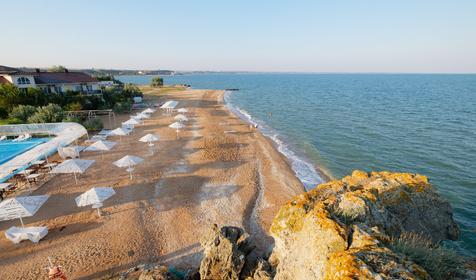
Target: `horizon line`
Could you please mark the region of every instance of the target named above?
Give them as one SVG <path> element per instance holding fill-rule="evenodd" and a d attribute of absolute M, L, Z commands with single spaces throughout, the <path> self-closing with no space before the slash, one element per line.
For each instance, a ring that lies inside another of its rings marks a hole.
<path fill-rule="evenodd" d="M 475 75 L 476 71 L 474 72 L 409 72 L 375 71 L 310 71 L 269 71 L 247 70 L 185 70 L 159 69 L 161 68 L 153 69 L 139 69 L 117 68 L 97 67 L 99 68 L 93 67 L 86 68 L 80 67 L 68 67 L 61 65 L 70 70 L 100 70 L 123 71 L 162 71 L 185 72 L 193 72 L 228 73 L 252 73 L 261 74 L 259 73 L 268 74 L 444 74 L 467 75 Z M 46 69 L 56 65 L 52 65 L 48 67 L 15 66 L 8 66 L 15 68 L 28 68 L 35 69 L 33 68 Z"/>

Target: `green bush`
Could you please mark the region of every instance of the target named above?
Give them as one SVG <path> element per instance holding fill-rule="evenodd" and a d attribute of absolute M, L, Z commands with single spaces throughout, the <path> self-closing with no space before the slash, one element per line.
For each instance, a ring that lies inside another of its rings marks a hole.
<path fill-rule="evenodd" d="M 103 127 L 102 121 L 98 118 L 92 118 L 94 119 L 89 119 L 84 122 L 83 123 L 82 125 L 88 130 L 101 130 Z"/>
<path fill-rule="evenodd" d="M 19 106 L 13 108 L 9 116 L 12 118 L 17 119 L 24 123 L 26 123 L 29 117 L 30 117 L 36 113 L 37 112 L 37 108 L 33 106 L 29 105 L 17 105 Z"/>
<path fill-rule="evenodd" d="M 21 120 L 16 118 L 8 118 L 5 123 L 8 124 L 21 124 L 25 122 Z"/>
<path fill-rule="evenodd" d="M 121 113 L 130 112 L 132 107 L 132 102 L 128 101 L 126 102 L 119 102 L 114 105 L 114 111 L 118 113 Z"/>
<path fill-rule="evenodd" d="M 143 97 L 143 93 L 141 91 L 136 85 L 130 83 L 123 85 L 122 95 L 127 98 L 130 99 L 131 99 L 134 97 Z"/>
<path fill-rule="evenodd" d="M 50 104 L 46 106 L 44 106 L 39 108 L 37 112 L 30 117 L 28 118 L 28 122 L 31 123 L 45 123 L 60 122 L 62 121 L 64 117 L 64 113 L 62 109 L 59 105 L 54 104 Z"/>
<path fill-rule="evenodd" d="M 68 103 L 65 107 L 65 110 L 70 111 L 78 111 L 82 109 L 82 106 L 80 102 L 74 102 L 69 104 Z"/>
<path fill-rule="evenodd" d="M 157 76 L 158 77 L 154 77 L 151 81 L 151 86 L 154 87 L 158 87 L 163 86 L 163 79 L 161 77 Z"/>
<path fill-rule="evenodd" d="M 398 238 L 392 240 L 390 247 L 395 251 L 404 255 L 423 268 L 430 274 L 432 278 L 437 280 L 450 279 L 457 279 L 465 277 L 464 270 L 464 260 L 453 250 L 442 247 L 434 244 L 429 240 L 415 233 L 404 233 Z"/>
<path fill-rule="evenodd" d="M 4 119 L 8 117 L 8 110 L 6 108 L 0 107 L 0 119 Z"/>
<path fill-rule="evenodd" d="M 78 117 L 72 117 L 71 116 L 63 118 L 62 122 L 70 122 L 81 123 L 81 119 Z"/>

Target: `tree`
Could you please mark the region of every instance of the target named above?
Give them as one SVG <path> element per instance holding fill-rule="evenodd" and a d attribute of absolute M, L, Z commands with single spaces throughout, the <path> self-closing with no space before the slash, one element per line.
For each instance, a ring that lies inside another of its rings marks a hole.
<path fill-rule="evenodd" d="M 28 118 L 35 114 L 37 112 L 37 108 L 33 106 L 29 105 L 20 105 L 16 107 L 14 107 L 9 116 L 11 117 L 9 118 L 17 119 L 25 123 L 27 122 Z"/>
<path fill-rule="evenodd" d="M 161 77 L 157 76 L 158 77 L 154 77 L 151 82 L 151 86 L 154 87 L 159 87 L 163 86 L 163 79 Z"/>
<path fill-rule="evenodd" d="M 123 90 L 122 92 L 124 96 L 128 98 L 132 98 L 138 96 L 142 97 L 143 95 L 141 91 L 136 85 L 129 83 L 124 85 Z"/>
<path fill-rule="evenodd" d="M 45 123 L 60 122 L 62 121 L 64 117 L 64 113 L 62 109 L 59 105 L 54 104 L 50 104 L 46 106 L 44 106 L 39 108 L 35 114 L 28 118 L 28 122 L 31 123 Z"/>
<path fill-rule="evenodd" d="M 66 69 L 67 68 L 61 65 L 54 65 L 52 66 L 47 70 L 50 72 L 65 72 Z"/>

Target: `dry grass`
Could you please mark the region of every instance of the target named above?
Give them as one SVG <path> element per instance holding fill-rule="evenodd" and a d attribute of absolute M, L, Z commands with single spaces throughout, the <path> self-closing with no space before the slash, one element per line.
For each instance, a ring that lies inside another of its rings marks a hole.
<path fill-rule="evenodd" d="M 413 233 L 403 233 L 400 237 L 393 240 L 390 245 L 393 250 L 406 256 L 426 270 L 430 274 L 432 278 L 437 280 L 450 279 L 465 279 L 464 268 L 464 260 L 454 251 L 432 243 L 431 241 L 420 235 Z"/>

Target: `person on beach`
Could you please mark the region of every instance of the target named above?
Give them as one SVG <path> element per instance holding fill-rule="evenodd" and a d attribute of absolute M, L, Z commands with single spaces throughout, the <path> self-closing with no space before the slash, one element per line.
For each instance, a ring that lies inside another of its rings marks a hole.
<path fill-rule="evenodd" d="M 4 196 L 5 190 L 1 189 L 3 190 L 0 190 L 0 201 L 3 201 L 4 200 Z"/>

